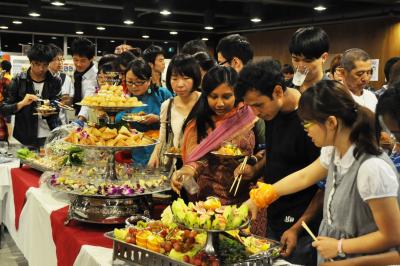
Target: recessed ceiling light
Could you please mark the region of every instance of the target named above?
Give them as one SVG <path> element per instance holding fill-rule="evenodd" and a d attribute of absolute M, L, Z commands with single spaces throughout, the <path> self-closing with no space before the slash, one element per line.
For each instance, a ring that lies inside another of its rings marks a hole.
<path fill-rule="evenodd" d="M 24 23 L 21 21 L 17 20 L 13 20 L 12 22 L 13 24 L 17 24 L 18 25 Z"/>
<path fill-rule="evenodd" d="M 65 5 L 65 1 L 63 0 L 53 0 L 55 1 L 51 1 L 51 4 L 55 6 L 64 6 Z"/>
<path fill-rule="evenodd" d="M 179 33 L 176 31 L 170 31 L 170 35 L 177 35 Z"/>
<path fill-rule="evenodd" d="M 54 40 L 58 38 L 54 36 L 52 36 L 52 37 L 50 38 Z"/>
<path fill-rule="evenodd" d="M 102 51 L 100 50 L 96 51 L 99 53 L 102 53 Z"/>
<path fill-rule="evenodd" d="M 76 35 L 77 34 L 81 35 L 85 33 L 82 31 L 76 31 Z"/>
<path fill-rule="evenodd" d="M 134 21 L 130 19 L 126 19 L 122 22 L 124 22 L 124 24 L 130 25 L 134 24 Z"/>
<path fill-rule="evenodd" d="M 97 28 L 96 26 L 96 29 L 102 31 L 106 29 L 106 28 L 102 26 L 98 26 Z"/>
<path fill-rule="evenodd" d="M 27 43 L 30 45 L 33 43 L 29 42 Z"/>
<path fill-rule="evenodd" d="M 2 25 L 1 27 L 0 25 L 0 29 L 8 29 L 10 27 L 6 26 Z"/>
<path fill-rule="evenodd" d="M 254 23 L 258 23 L 262 21 L 260 18 L 256 17 L 252 18 L 251 17 L 251 21 Z"/>
<path fill-rule="evenodd" d="M 20 46 L 24 45 L 22 43 L 18 43 L 19 47 Z"/>
<path fill-rule="evenodd" d="M 9 46 L 6 44 L 3 46 L 6 48 Z"/>
<path fill-rule="evenodd" d="M 44 41 L 42 40 L 38 40 L 39 43 L 42 43 Z"/>
<path fill-rule="evenodd" d="M 201 40 L 206 41 L 210 40 L 206 37 L 203 37 Z"/>
<path fill-rule="evenodd" d="M 40 14 L 40 13 L 33 11 L 29 13 L 29 16 L 36 17 L 42 16 Z"/>
<path fill-rule="evenodd" d="M 322 5 L 317 5 L 319 6 L 315 6 L 314 9 L 314 10 L 319 11 L 323 11 L 327 9 L 326 7 Z"/>
<path fill-rule="evenodd" d="M 166 41 L 164 41 L 164 44 L 168 44 L 168 42 Z"/>
<path fill-rule="evenodd" d="M 212 30 L 215 28 L 212 26 L 205 26 L 204 29 L 208 30 Z"/>
<path fill-rule="evenodd" d="M 169 10 L 165 9 L 164 9 L 160 11 L 160 15 L 161 14 L 165 16 L 167 16 L 171 14 L 171 12 Z"/>
<path fill-rule="evenodd" d="M 110 40 L 111 43 L 114 43 L 116 41 L 114 40 Z"/>
<path fill-rule="evenodd" d="M 142 35 L 142 38 L 147 39 L 151 36 L 148 35 Z"/>

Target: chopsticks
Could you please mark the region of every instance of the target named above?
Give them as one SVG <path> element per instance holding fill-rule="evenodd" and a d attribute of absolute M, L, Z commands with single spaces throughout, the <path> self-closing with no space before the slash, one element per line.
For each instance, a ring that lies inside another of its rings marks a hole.
<path fill-rule="evenodd" d="M 249 156 L 246 156 L 241 164 L 240 163 L 239 172 L 240 174 L 234 177 L 234 180 L 230 189 L 229 192 L 232 192 L 232 190 L 236 182 L 237 182 L 236 187 L 234 194 L 235 197 L 240 185 L 240 183 L 242 179 L 242 173 L 244 170 L 248 160 Z"/>
<path fill-rule="evenodd" d="M 316 237 L 304 221 L 303 220 L 301 224 L 302 226 L 308 233 L 313 239 L 314 241 L 318 241 Z M 333 259 L 329 259 L 329 261 L 334 261 Z"/>

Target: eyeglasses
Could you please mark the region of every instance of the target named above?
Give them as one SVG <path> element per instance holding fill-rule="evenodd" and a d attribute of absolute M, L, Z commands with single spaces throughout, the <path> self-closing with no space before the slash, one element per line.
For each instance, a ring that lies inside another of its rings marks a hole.
<path fill-rule="evenodd" d="M 127 79 L 126 84 L 126 85 L 130 86 L 134 85 L 136 86 L 140 86 L 144 85 L 147 81 L 128 81 Z"/>
<path fill-rule="evenodd" d="M 303 121 L 302 124 L 304 128 L 304 130 L 306 130 L 307 131 L 310 127 L 314 125 L 315 123 L 307 121 Z"/>
<path fill-rule="evenodd" d="M 226 64 L 230 64 L 230 61 L 232 60 L 228 60 L 218 63 L 221 67 L 222 66 Z"/>

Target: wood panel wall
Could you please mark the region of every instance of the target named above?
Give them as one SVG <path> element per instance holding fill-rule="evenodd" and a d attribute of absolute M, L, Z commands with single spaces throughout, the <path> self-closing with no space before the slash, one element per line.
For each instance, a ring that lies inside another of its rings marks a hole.
<path fill-rule="evenodd" d="M 320 26 L 328 33 L 330 40 L 330 54 L 338 54 L 350 48 L 361 48 L 368 52 L 372 58 L 376 58 L 380 59 L 379 66 L 379 82 L 370 82 L 374 88 L 380 88 L 384 83 L 384 75 L 383 70 L 385 62 L 390 58 L 394 56 L 400 56 L 400 20 L 393 18 L 375 20 L 333 24 Z M 291 59 L 288 50 L 288 43 L 291 36 L 297 28 L 292 29 L 276 30 L 245 34 L 253 46 L 256 58 L 267 56 L 271 56 L 280 60 L 282 64 L 287 63 L 291 63 Z"/>

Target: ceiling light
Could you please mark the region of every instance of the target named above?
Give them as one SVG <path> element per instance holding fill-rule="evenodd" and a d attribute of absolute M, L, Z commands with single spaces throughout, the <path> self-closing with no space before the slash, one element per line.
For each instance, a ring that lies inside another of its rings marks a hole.
<path fill-rule="evenodd" d="M 115 40 L 110 40 L 110 43 L 115 43 Z"/>
<path fill-rule="evenodd" d="M 122 19 L 123 23 L 127 25 L 131 25 L 134 24 L 135 16 L 135 4 L 133 0 L 125 0 L 123 3 Z"/>
<path fill-rule="evenodd" d="M 261 19 L 257 17 L 253 17 L 252 19 L 251 17 L 251 21 L 254 23 L 258 23 L 262 21 Z"/>
<path fill-rule="evenodd" d="M 55 6 L 64 6 L 65 4 L 65 0 L 54 0 L 50 2 L 52 3 L 51 4 Z"/>
<path fill-rule="evenodd" d="M 8 29 L 8 26 L 6 26 L 2 25 L 1 27 L 0 25 L 0 29 Z"/>
<path fill-rule="evenodd" d="M 24 23 L 21 21 L 17 20 L 13 20 L 12 22 L 13 24 L 17 24 L 18 25 Z"/>
<path fill-rule="evenodd" d="M 122 22 L 124 22 L 124 24 L 130 25 L 134 24 L 134 21 L 130 19 L 126 19 Z"/>
<path fill-rule="evenodd" d="M 176 31 L 170 31 L 170 35 L 177 35 L 179 33 Z"/>
<path fill-rule="evenodd" d="M 142 38 L 147 39 L 151 37 L 148 35 L 142 35 Z"/>
<path fill-rule="evenodd" d="M 40 0 L 28 0 L 28 4 L 29 16 L 35 17 L 39 17 L 41 15 L 40 12 L 41 7 Z"/>
<path fill-rule="evenodd" d="M 166 41 L 164 41 L 164 44 L 168 44 L 168 42 Z"/>
<path fill-rule="evenodd" d="M 327 9 L 326 7 L 322 5 L 317 5 L 319 6 L 315 6 L 314 9 L 314 10 L 319 11 L 323 11 Z"/>
<path fill-rule="evenodd" d="M 30 45 L 32 45 L 32 43 L 30 42 L 27 43 Z"/>
<path fill-rule="evenodd" d="M 213 30 L 214 28 L 214 11 L 212 10 L 206 10 L 204 16 L 204 29 L 207 30 Z"/>
<path fill-rule="evenodd" d="M 171 13 L 169 10 L 165 9 L 164 9 L 160 11 L 160 14 L 166 16 L 170 15 Z"/>
<path fill-rule="evenodd" d="M 42 43 L 44 41 L 42 40 L 38 40 L 39 43 Z"/>
<path fill-rule="evenodd" d="M 3 46 L 6 48 L 9 46 L 6 44 Z"/>
<path fill-rule="evenodd" d="M 54 36 L 52 36 L 52 37 L 50 38 L 54 40 L 58 38 Z"/>
<path fill-rule="evenodd" d="M 206 37 L 203 37 L 201 40 L 206 41 L 210 40 Z"/>
<path fill-rule="evenodd" d="M 102 31 L 106 29 L 106 28 L 102 26 L 99 26 L 95 29 Z"/>
<path fill-rule="evenodd" d="M 85 33 L 82 31 L 76 31 L 76 34 L 81 35 Z"/>
<path fill-rule="evenodd" d="M 35 11 L 31 12 L 30 11 L 29 16 L 35 17 L 37 17 L 41 16 L 40 13 L 34 12 Z"/>
<path fill-rule="evenodd" d="M 102 51 L 100 50 L 96 51 L 99 53 L 102 53 Z"/>

